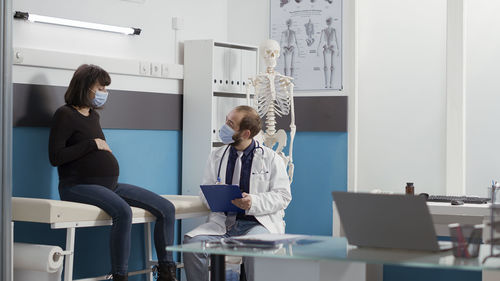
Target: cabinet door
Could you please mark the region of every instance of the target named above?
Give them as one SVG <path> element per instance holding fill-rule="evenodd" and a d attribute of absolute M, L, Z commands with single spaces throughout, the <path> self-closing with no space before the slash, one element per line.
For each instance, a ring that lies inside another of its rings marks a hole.
<path fill-rule="evenodd" d="M 213 75 L 214 75 L 212 83 L 213 83 L 213 90 L 219 92 L 225 91 L 226 87 L 226 79 L 225 75 L 227 60 L 226 48 L 222 47 L 215 46 L 213 56 Z"/>
<path fill-rule="evenodd" d="M 257 52 L 253 50 L 242 50 L 241 77 L 242 92 L 245 92 L 247 84 L 252 77 L 253 80 L 257 74 Z"/>
<path fill-rule="evenodd" d="M 230 92 L 235 93 L 241 93 L 241 58 L 242 50 L 240 49 L 230 49 L 229 70 L 229 86 L 228 88 Z"/>

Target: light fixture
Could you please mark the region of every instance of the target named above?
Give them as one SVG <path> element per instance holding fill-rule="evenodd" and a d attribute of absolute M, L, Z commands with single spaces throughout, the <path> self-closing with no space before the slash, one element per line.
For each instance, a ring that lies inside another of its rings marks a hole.
<path fill-rule="evenodd" d="M 105 31 L 125 34 L 130 35 L 140 35 L 141 31 L 141 28 L 121 27 L 101 24 L 79 21 L 60 18 L 44 16 L 34 14 L 30 14 L 26 12 L 22 12 L 16 11 L 14 17 L 16 19 L 20 19 L 27 20 L 33 22 L 47 23 L 51 24 L 67 26 L 89 29 Z"/>

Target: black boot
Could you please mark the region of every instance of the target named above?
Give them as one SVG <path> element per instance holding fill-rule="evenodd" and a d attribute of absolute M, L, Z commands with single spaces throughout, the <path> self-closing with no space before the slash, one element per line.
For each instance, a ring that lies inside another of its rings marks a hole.
<path fill-rule="evenodd" d="M 128 281 L 128 275 L 125 275 L 113 274 L 112 279 L 114 281 Z"/>
<path fill-rule="evenodd" d="M 157 277 L 157 281 L 178 281 L 176 277 L 176 264 L 173 262 L 160 262 L 158 266 L 156 267 L 158 275 Z"/>

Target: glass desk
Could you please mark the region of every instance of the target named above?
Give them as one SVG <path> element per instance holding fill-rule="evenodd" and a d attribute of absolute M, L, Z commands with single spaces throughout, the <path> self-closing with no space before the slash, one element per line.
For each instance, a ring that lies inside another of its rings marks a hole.
<path fill-rule="evenodd" d="M 500 276 L 500 258 L 490 258 L 483 265 L 482 260 L 490 253 L 490 245 L 481 245 L 480 253 L 478 258 L 470 259 L 455 258 L 451 250 L 443 252 L 424 252 L 400 250 L 367 248 L 359 248 L 347 244 L 346 238 L 325 236 L 305 236 L 304 239 L 292 243 L 282 244 L 275 248 L 263 248 L 229 247 L 211 243 L 194 243 L 167 247 L 167 251 L 205 253 L 210 256 L 212 280 L 225 280 L 225 255 L 232 256 L 257 257 L 256 261 L 262 258 L 268 262 L 272 259 L 278 259 L 289 263 L 293 261 L 323 261 L 347 263 L 376 264 L 394 265 L 429 268 L 440 268 L 485 271 L 492 271 L 496 277 Z"/>

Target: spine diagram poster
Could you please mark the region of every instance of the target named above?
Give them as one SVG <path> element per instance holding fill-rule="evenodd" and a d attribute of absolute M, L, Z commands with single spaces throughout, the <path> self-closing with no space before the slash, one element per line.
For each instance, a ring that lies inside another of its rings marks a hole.
<path fill-rule="evenodd" d="M 276 70 L 285 75 L 293 77 L 296 90 L 342 90 L 342 0 L 271 0 L 270 37 L 280 43 L 281 53 Z"/>

